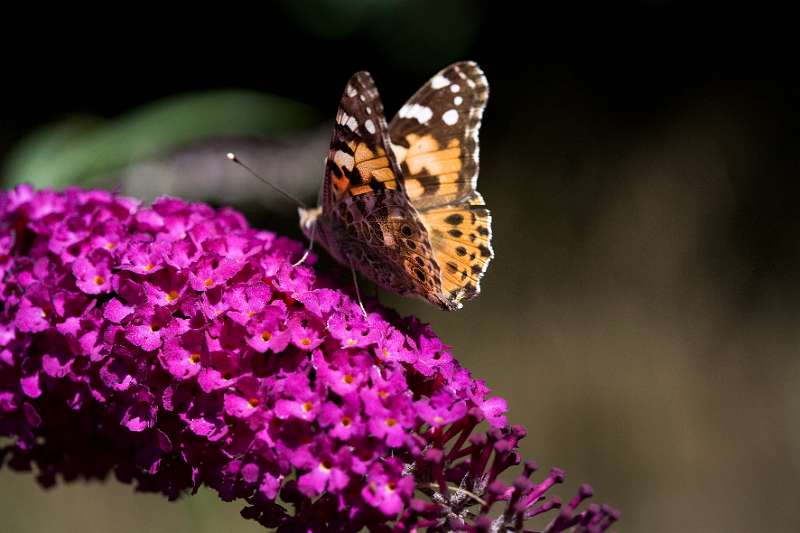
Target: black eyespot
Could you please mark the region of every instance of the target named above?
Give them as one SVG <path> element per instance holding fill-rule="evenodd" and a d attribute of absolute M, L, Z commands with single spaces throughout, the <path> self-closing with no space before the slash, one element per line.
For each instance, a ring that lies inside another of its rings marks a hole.
<path fill-rule="evenodd" d="M 415 269 L 414 272 L 415 275 L 420 282 L 426 281 L 425 280 L 425 274 L 419 269 Z"/>
<path fill-rule="evenodd" d="M 410 237 L 413 233 L 412 229 L 407 225 L 403 225 L 401 228 L 401 233 L 406 237 Z"/>
<path fill-rule="evenodd" d="M 416 248 L 417 247 L 415 242 L 411 240 L 406 240 L 405 242 L 406 246 L 410 249 L 415 250 Z"/>

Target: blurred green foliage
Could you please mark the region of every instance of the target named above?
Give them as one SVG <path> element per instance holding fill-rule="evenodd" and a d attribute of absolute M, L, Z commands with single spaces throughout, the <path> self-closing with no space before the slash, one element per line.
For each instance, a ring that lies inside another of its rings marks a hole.
<path fill-rule="evenodd" d="M 214 137 L 230 135 L 277 135 L 305 128 L 317 121 L 314 112 L 303 104 L 276 96 L 241 90 L 226 90 L 178 95 L 144 105 L 112 120 L 80 115 L 72 116 L 41 128 L 22 140 L 8 156 L 3 171 L 3 179 L 6 186 L 27 181 L 37 187 L 64 187 L 70 185 L 95 186 L 103 184 L 106 179 L 133 162 L 162 155 L 187 144 Z"/>

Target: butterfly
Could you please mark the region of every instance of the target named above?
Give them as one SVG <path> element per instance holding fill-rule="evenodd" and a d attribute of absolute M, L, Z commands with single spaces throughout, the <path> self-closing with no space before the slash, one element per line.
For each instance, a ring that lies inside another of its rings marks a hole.
<path fill-rule="evenodd" d="M 445 310 L 456 310 L 479 293 L 481 280 L 493 256 L 490 213 L 477 189 L 479 145 L 478 134 L 488 95 L 488 82 L 475 62 L 458 62 L 440 71 L 412 96 L 387 126 L 378 92 L 369 72 L 357 72 L 347 83 L 338 109 L 317 207 L 312 209 L 300 208 L 300 226 L 312 243 L 315 239 L 337 260 L 385 289 L 399 294 L 419 297 Z"/>

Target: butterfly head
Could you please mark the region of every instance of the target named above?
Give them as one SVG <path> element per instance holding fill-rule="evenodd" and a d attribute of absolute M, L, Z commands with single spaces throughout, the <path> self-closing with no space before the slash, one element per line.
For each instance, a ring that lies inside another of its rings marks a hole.
<path fill-rule="evenodd" d="M 321 207 L 307 208 L 302 207 L 298 208 L 300 226 L 303 233 L 310 242 L 320 244 L 331 255 L 338 261 L 343 264 L 347 264 L 345 256 L 339 253 L 339 248 L 337 244 L 336 234 L 332 232 L 330 227 L 325 217 L 323 217 L 323 208 Z"/>
<path fill-rule="evenodd" d="M 311 233 L 318 231 L 318 227 L 314 229 L 322 212 L 322 207 L 308 208 L 300 207 L 298 210 L 301 229 L 307 238 L 311 240 L 315 238 Z M 315 236 L 318 240 L 319 235 Z"/>

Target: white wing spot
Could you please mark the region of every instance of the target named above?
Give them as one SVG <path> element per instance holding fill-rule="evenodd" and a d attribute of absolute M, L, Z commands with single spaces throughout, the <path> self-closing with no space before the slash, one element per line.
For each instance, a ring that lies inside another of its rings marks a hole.
<path fill-rule="evenodd" d="M 350 116 L 346 123 L 346 125 L 350 130 L 355 132 L 358 128 L 358 123 L 357 121 L 354 117 Z"/>
<path fill-rule="evenodd" d="M 376 130 L 373 122 L 371 119 L 367 119 L 364 124 L 366 129 L 370 134 L 374 134 Z"/>
<path fill-rule="evenodd" d="M 458 113 L 455 109 L 451 109 L 442 114 L 442 119 L 446 124 L 451 126 L 457 123 L 459 117 Z"/>
<path fill-rule="evenodd" d="M 440 74 L 438 74 L 431 79 L 431 85 L 433 89 L 439 89 L 447 86 L 450 84 L 450 80 Z"/>
<path fill-rule="evenodd" d="M 450 88 L 453 93 L 456 93 L 460 91 L 460 86 L 457 84 L 453 84 Z"/>
<path fill-rule="evenodd" d="M 463 102 L 463 98 L 460 96 L 456 96 L 453 101 L 454 103 L 454 105 L 461 105 Z"/>
<path fill-rule="evenodd" d="M 344 168 L 348 170 L 352 170 L 354 166 L 355 161 L 353 156 L 344 152 L 340 150 L 337 150 L 334 155 L 333 160 L 339 167 Z"/>
<path fill-rule="evenodd" d="M 417 109 L 416 118 L 421 123 L 427 123 L 433 116 L 433 112 L 431 108 L 424 106 L 419 105 Z"/>
<path fill-rule="evenodd" d="M 371 107 L 367 106 L 366 109 L 367 114 L 372 114 L 372 110 Z"/>
<path fill-rule="evenodd" d="M 359 97 L 362 102 L 365 101 L 366 101 L 366 96 L 363 94 L 362 93 Z"/>
<path fill-rule="evenodd" d="M 421 124 L 427 123 L 433 116 L 433 111 L 429 107 L 414 103 L 410 105 L 407 104 L 402 107 L 398 113 L 399 118 L 414 118 Z"/>
<path fill-rule="evenodd" d="M 352 85 L 348 84 L 347 87 L 347 95 L 348 97 L 352 97 L 356 96 L 357 92 L 357 91 Z"/>

